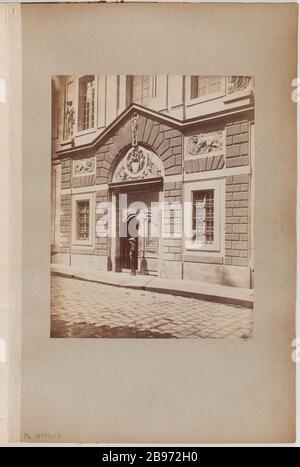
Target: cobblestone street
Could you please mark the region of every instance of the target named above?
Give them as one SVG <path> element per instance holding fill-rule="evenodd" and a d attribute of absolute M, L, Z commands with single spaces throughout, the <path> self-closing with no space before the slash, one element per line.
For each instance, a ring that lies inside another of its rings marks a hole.
<path fill-rule="evenodd" d="M 233 337 L 246 339 L 252 336 L 252 329 L 253 311 L 249 309 L 231 305 L 220 304 L 196 299 L 157 293 L 146 291 L 121 288 L 71 278 L 67 278 L 53 275 L 51 285 L 51 337 L 95 337 L 128 338 L 219 338 Z"/>

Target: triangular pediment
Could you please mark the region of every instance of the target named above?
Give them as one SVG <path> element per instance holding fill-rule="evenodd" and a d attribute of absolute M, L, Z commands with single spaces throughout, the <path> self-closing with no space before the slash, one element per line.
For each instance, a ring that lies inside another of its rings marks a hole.
<path fill-rule="evenodd" d="M 119 128 L 124 127 L 129 124 L 132 120 L 135 113 L 138 117 L 141 128 L 142 128 L 145 121 L 152 121 L 153 123 L 158 125 L 161 124 L 171 129 L 180 128 L 182 122 L 174 118 L 167 115 L 139 105 L 137 104 L 131 104 L 109 125 L 106 128 L 95 140 L 94 143 L 95 146 L 105 143 L 106 140 L 115 135 Z"/>
<path fill-rule="evenodd" d="M 63 156 L 69 155 L 75 159 L 95 157 L 96 165 L 96 184 L 112 183 L 113 176 L 117 174 L 116 169 L 121 160 L 127 155 L 131 156 L 125 165 L 119 168 L 118 176 L 122 179 L 145 179 L 157 178 L 163 175 L 178 175 L 182 170 L 183 136 L 181 122 L 164 114 L 133 104 L 121 114 L 100 134 L 92 142 L 78 148 L 74 147 L 63 152 Z M 140 149 L 143 153 L 137 162 L 134 158 L 136 155 L 133 149 Z M 144 167 L 143 161 L 148 162 Z"/>
<path fill-rule="evenodd" d="M 97 159 L 97 167 L 99 175 L 97 179 L 99 183 L 112 182 L 117 176 L 118 182 L 130 180 L 158 178 L 164 175 L 174 175 L 180 173 L 182 169 L 182 160 L 183 136 L 181 131 L 174 123 L 173 118 L 171 123 L 166 116 L 156 113 L 136 105 L 132 105 L 118 118 L 96 144 L 93 149 L 96 153 Z"/>
<path fill-rule="evenodd" d="M 108 140 L 116 134 L 120 128 L 124 127 L 129 124 L 134 114 L 136 114 L 140 117 L 140 128 L 143 128 L 144 122 L 149 121 L 156 125 L 166 125 L 166 129 L 179 129 L 182 125 L 181 121 L 167 115 L 139 105 L 137 104 L 131 104 L 103 130 L 95 136 L 94 140 L 86 144 L 71 148 L 67 147 L 59 151 L 58 154 L 67 154 L 69 153 L 81 155 L 86 155 L 98 149 L 101 145 L 106 144 Z M 127 130 L 131 129 L 127 126 Z M 148 125 L 148 130 L 149 128 L 150 122 Z"/>

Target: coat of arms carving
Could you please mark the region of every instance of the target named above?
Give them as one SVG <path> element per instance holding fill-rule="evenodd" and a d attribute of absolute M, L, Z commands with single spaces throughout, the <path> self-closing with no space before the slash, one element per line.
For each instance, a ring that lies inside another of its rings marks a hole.
<path fill-rule="evenodd" d="M 65 117 L 65 123 L 64 121 L 65 129 L 65 139 L 67 140 L 73 137 L 73 131 L 75 123 L 75 112 L 72 101 L 68 101 L 66 106 Z"/>
<path fill-rule="evenodd" d="M 128 153 L 126 157 L 126 167 L 129 173 L 135 176 L 140 173 L 144 170 L 147 163 L 147 153 L 143 151 L 140 149 L 134 149 Z"/>
<path fill-rule="evenodd" d="M 163 176 L 163 165 L 161 161 L 157 155 L 140 147 L 134 147 L 129 151 L 119 164 L 115 172 L 113 179 L 114 182 L 140 180 L 150 178 L 154 178 Z"/>

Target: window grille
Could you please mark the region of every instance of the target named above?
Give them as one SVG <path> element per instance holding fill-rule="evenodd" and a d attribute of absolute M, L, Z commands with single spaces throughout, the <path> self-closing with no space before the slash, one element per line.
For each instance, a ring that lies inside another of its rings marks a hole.
<path fill-rule="evenodd" d="M 194 234 L 193 239 L 197 244 L 210 245 L 214 243 L 214 190 L 208 190 L 204 191 L 198 191 L 193 193 L 193 230 Z"/>
<path fill-rule="evenodd" d="M 80 240 L 88 240 L 89 238 L 89 225 L 90 209 L 89 202 L 88 200 L 85 200 L 81 201 L 77 201 L 77 239 Z"/>

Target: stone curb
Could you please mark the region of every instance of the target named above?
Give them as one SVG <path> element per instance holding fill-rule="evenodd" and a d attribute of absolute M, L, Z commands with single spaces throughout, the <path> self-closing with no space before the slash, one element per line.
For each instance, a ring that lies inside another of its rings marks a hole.
<path fill-rule="evenodd" d="M 122 282 L 102 281 L 104 280 L 90 278 L 83 275 L 70 274 L 57 271 L 52 271 L 52 274 L 55 275 L 68 278 L 73 278 L 79 280 L 107 285 L 115 287 L 132 289 L 135 290 L 142 290 L 156 293 L 160 293 L 196 299 L 217 303 L 231 305 L 253 309 L 253 301 L 249 300 L 242 299 L 234 297 L 227 297 L 200 292 L 191 292 L 183 290 L 173 289 L 148 285 L 141 285 L 131 284 Z"/>

